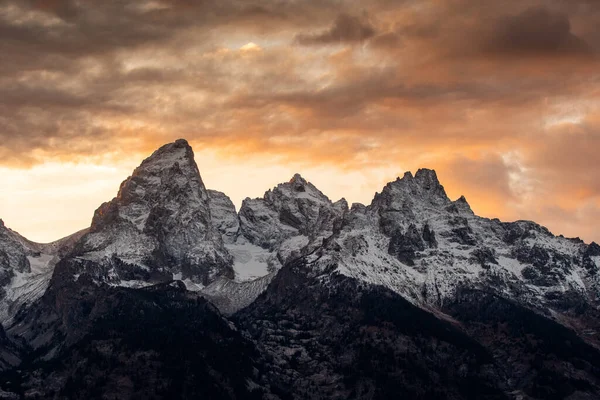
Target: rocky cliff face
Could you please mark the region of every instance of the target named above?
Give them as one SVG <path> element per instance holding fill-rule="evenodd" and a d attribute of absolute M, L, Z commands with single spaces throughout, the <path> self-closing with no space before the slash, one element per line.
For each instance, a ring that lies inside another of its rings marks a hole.
<path fill-rule="evenodd" d="M 7 228 L 2 220 L 0 220 L 0 288 L 8 285 L 16 273 L 27 273 L 31 271 L 31 266 L 28 257 L 34 254 L 33 250 L 26 247 L 23 242 L 16 233 Z M 0 290 L 0 298 L 6 294 Z"/>
<path fill-rule="evenodd" d="M 210 200 L 209 205 L 213 226 L 221 233 L 224 243 L 229 244 L 235 242 L 238 236 L 240 224 L 238 216 L 234 205 L 230 198 L 224 193 L 214 190 L 208 190 Z"/>
<path fill-rule="evenodd" d="M 335 205 L 328 198 L 313 185 L 297 174 L 289 181 L 279 185 L 272 190 L 267 191 L 262 199 L 245 199 L 240 210 L 241 232 L 251 242 L 265 248 L 273 249 L 279 246 L 287 239 L 298 236 L 304 236 L 307 241 L 312 241 L 319 237 L 325 237 L 331 234 L 347 209 L 344 199 Z"/>

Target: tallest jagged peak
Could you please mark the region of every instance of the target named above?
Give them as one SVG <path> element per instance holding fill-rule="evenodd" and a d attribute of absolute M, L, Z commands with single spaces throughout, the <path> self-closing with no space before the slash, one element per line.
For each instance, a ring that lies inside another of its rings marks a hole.
<path fill-rule="evenodd" d="M 289 182 L 292 183 L 297 183 L 306 184 L 307 182 L 299 173 L 295 173 L 293 177 L 291 178 Z"/>
<path fill-rule="evenodd" d="M 136 171 L 150 168 L 151 169 L 161 169 L 175 165 L 176 162 L 180 167 L 184 165 L 190 165 L 197 170 L 197 166 L 194 160 L 194 154 L 192 149 L 188 142 L 184 139 L 179 139 L 174 142 L 163 145 L 150 156 L 143 161 Z"/>
<path fill-rule="evenodd" d="M 190 210 L 200 211 L 203 216 L 201 220 L 207 225 L 210 218 L 208 210 L 208 195 L 194 158 L 194 152 L 186 140 L 180 139 L 162 146 L 143 161 L 121 185 L 116 198 L 102 206 L 96 211 L 92 224 L 92 231 L 96 231 L 99 226 L 103 226 L 116 212 L 121 219 L 130 221 L 141 231 L 145 230 L 146 223 L 153 212 L 162 209 L 168 209 L 177 214 L 184 214 Z"/>
<path fill-rule="evenodd" d="M 78 255 L 110 268 L 111 263 L 105 264 L 104 257 L 121 260 L 125 265 L 135 266 L 162 274 L 162 278 L 172 279 L 172 274 L 181 274 L 205 285 L 219 274 L 232 275 L 230 256 L 223 246 L 221 235 L 213 225 L 211 218 L 209 194 L 204 185 L 194 159 L 194 153 L 187 141 L 181 139 L 161 147 L 145 160 L 121 185 L 116 198 L 100 206 L 95 212 L 89 234 L 84 237 L 78 248 Z M 115 273 L 119 280 L 128 280 L 133 273 L 126 268 Z M 104 279 L 114 279 L 107 275 Z"/>
<path fill-rule="evenodd" d="M 290 179 L 289 183 L 296 192 L 304 192 L 306 191 L 306 187 L 309 183 L 298 173 L 297 173 Z"/>

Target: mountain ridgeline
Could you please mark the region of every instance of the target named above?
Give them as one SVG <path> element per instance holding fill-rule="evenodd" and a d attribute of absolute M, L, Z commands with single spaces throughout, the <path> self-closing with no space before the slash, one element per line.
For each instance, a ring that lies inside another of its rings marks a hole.
<path fill-rule="evenodd" d="M 504 222 L 475 215 L 464 197 L 450 200 L 433 170 L 423 169 L 388 183 L 369 205 L 334 202 L 300 175 L 267 191 L 262 198 L 244 200 L 238 213 L 227 195 L 205 188 L 189 144 L 181 139 L 157 149 L 122 184 L 116 197 L 96 210 L 89 228 L 50 244 L 33 243 L 0 223 L 0 399 L 396 399 L 600 399 L 600 245 L 552 235 L 546 228 L 529 221 Z"/>

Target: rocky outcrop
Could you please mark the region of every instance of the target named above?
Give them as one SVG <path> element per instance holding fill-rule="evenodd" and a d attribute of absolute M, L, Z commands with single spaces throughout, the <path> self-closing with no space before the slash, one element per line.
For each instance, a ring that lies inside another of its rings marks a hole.
<path fill-rule="evenodd" d="M 35 253 L 30 249 L 26 248 L 16 233 L 7 228 L 0 218 L 0 288 L 8 285 L 14 276 L 16 272 L 24 273 L 31 272 L 30 263 L 27 257 Z M 0 300 L 5 293 L 0 289 Z"/>
<path fill-rule="evenodd" d="M 0 323 L 8 324 L 17 312 L 22 308 L 33 303 L 43 295 L 49 284 L 55 265 L 61 258 L 70 253 L 75 242 L 81 238 L 85 231 L 81 231 L 67 237 L 51 243 L 43 244 L 32 242 L 6 227 L 0 219 Z"/>

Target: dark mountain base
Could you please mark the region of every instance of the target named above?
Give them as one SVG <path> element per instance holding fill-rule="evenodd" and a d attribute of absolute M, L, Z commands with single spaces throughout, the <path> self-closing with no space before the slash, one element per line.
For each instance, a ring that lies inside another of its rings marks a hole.
<path fill-rule="evenodd" d="M 494 295 L 476 290 L 465 289 L 459 292 L 455 301 L 447 306 L 445 311 L 460 321 L 471 337 L 484 345 L 504 367 L 509 379 L 510 386 L 519 391 L 528 398 L 547 399 L 593 399 L 600 398 L 600 351 L 582 340 L 576 333 L 561 325 L 513 302 Z"/>
<path fill-rule="evenodd" d="M 352 279 L 336 275 L 325 285 L 317 279 L 308 277 L 301 263 L 282 269 L 265 294 L 235 317 L 239 325 L 248 331 L 262 352 L 268 356 L 267 379 L 273 391 L 288 399 L 505 399 L 506 377 L 495 361 L 491 353 L 451 323 L 440 319 L 413 305 L 391 291 L 377 287 L 367 287 Z"/>
<path fill-rule="evenodd" d="M 256 383 L 260 378 L 256 360 L 260 357 L 253 344 L 249 341 L 207 301 L 186 291 L 180 281 L 139 290 L 101 287 L 85 287 L 89 291 L 87 323 L 71 327 L 65 340 L 57 343 L 57 335 L 40 350 L 22 349 L 27 357 L 18 370 L 5 372 L 0 378 L 2 389 L 15 393 L 28 399 L 159 399 L 245 399 L 262 398 L 263 390 Z M 51 355 L 50 347 L 57 353 L 48 362 L 40 358 L 40 354 Z M 67 344 L 76 336 L 75 344 Z M 87 320 L 83 314 L 79 321 Z M 80 287 L 72 290 L 85 290 Z"/>
<path fill-rule="evenodd" d="M 341 275 L 313 276 L 301 259 L 282 268 L 269 287 L 254 303 L 227 320 L 208 301 L 186 290 L 180 281 L 139 289 L 127 289 L 94 284 L 84 279 L 50 289 L 37 305 L 23 312 L 9 331 L 13 341 L 3 334 L 0 338 L 23 362 L 15 369 L 8 369 L 0 374 L 0 388 L 16 398 L 39 399 L 348 399 L 591 399 L 600 398 L 600 352 L 564 326 L 504 298 L 473 289 L 460 290 L 455 300 L 445 306 L 446 315 L 435 315 L 415 306 L 387 288 L 372 286 Z"/>

